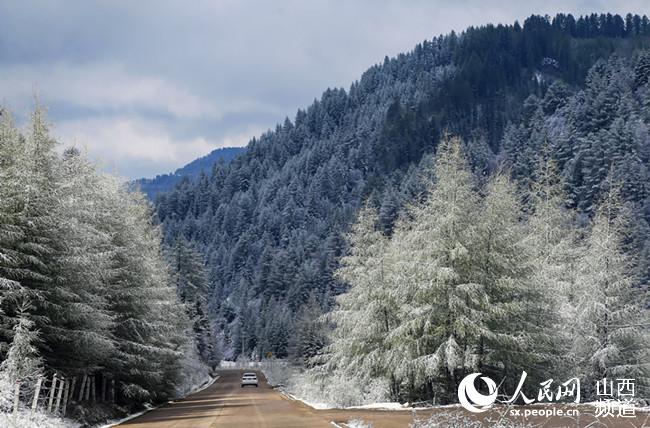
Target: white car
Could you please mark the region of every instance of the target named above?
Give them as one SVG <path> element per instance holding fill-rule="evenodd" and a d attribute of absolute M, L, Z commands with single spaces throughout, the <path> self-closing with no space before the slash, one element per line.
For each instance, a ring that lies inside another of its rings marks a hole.
<path fill-rule="evenodd" d="M 243 374 L 241 383 L 241 387 L 248 386 L 248 385 L 258 387 L 258 380 L 256 374 L 252 372 L 248 372 Z"/>

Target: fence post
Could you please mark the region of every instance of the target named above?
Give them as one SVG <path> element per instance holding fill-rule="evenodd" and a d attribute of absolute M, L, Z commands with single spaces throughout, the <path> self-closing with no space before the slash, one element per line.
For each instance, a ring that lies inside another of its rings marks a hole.
<path fill-rule="evenodd" d="M 87 379 L 87 375 L 88 374 L 84 373 L 81 384 L 78 398 L 78 402 L 82 402 L 82 401 L 84 397 L 84 392 Z"/>
<path fill-rule="evenodd" d="M 18 381 L 16 383 L 14 401 L 13 414 L 16 415 L 18 411 L 19 403 L 20 389 L 21 383 L 22 382 Z"/>
<path fill-rule="evenodd" d="M 48 407 L 46 411 L 51 412 L 55 394 L 56 390 L 57 380 L 57 375 L 56 372 L 53 376 L 51 388 L 49 396 Z"/>
<path fill-rule="evenodd" d="M 94 404 L 96 401 L 96 375 L 93 375 L 91 378 L 91 402 Z"/>
<path fill-rule="evenodd" d="M 106 377 L 103 372 L 102 374 L 101 372 L 101 401 L 105 402 L 106 400 L 106 386 L 107 388 L 106 381 Z"/>
<path fill-rule="evenodd" d="M 63 403 L 61 411 L 61 417 L 65 417 L 66 410 L 67 406 L 68 398 L 70 394 L 70 381 L 66 379 L 64 386 Z"/>
<path fill-rule="evenodd" d="M 62 376 L 59 382 L 58 394 L 57 395 L 55 407 L 54 409 L 54 413 L 58 413 L 59 411 L 63 393 L 63 390 L 65 387 L 64 377 Z"/>
<path fill-rule="evenodd" d="M 68 392 L 68 398 L 70 402 L 74 401 L 74 394 L 76 383 L 77 377 L 75 376 L 72 378 L 72 382 Z"/>
<path fill-rule="evenodd" d="M 42 376 L 39 376 L 36 383 L 35 390 L 32 402 L 31 413 L 34 414 L 36 410 L 40 393 L 40 391 L 43 379 Z"/>
<path fill-rule="evenodd" d="M 90 376 L 88 376 L 86 383 L 85 400 L 88 401 L 89 401 L 90 397 L 90 391 L 92 379 L 92 375 Z"/>

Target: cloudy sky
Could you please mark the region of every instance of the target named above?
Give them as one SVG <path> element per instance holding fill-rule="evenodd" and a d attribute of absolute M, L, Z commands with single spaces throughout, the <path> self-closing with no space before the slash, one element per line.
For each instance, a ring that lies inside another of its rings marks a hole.
<path fill-rule="evenodd" d="M 0 102 L 11 109 L 23 124 L 37 94 L 50 113 L 54 133 L 63 143 L 83 146 L 109 170 L 131 178 L 168 172 L 218 147 L 245 145 L 250 139 L 306 106 L 327 87 L 348 87 L 365 69 L 387 56 L 410 50 L 416 43 L 442 33 L 484 23 L 509 23 L 535 13 L 650 12 L 648 0 L 525 0 L 458 0 L 402 1 L 378 0 L 336 1 L 332 0 L 164 1 L 21 0 L 0 2 Z"/>

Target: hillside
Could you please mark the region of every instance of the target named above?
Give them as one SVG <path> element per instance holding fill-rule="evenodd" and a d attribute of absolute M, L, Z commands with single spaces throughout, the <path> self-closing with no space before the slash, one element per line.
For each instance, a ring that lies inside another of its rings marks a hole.
<path fill-rule="evenodd" d="M 158 175 L 154 178 L 141 178 L 134 181 L 133 184 L 149 197 L 150 200 L 154 200 L 157 194 L 170 190 L 185 177 L 194 179 L 204 172 L 210 174 L 214 164 L 222 160 L 225 164 L 233 160 L 236 156 L 245 151 L 245 148 L 239 147 L 228 147 L 216 149 L 204 156 L 196 159 L 184 166 L 169 174 Z"/>
<path fill-rule="evenodd" d="M 389 58 L 367 70 L 349 89 L 328 89 L 312 105 L 249 144 L 245 153 L 194 182 L 183 182 L 157 199 L 156 209 L 169 245 L 180 236 L 194 243 L 206 258 L 211 289 L 210 314 L 221 329 L 225 356 L 251 355 L 300 356 L 313 338 L 292 332 L 304 332 L 320 311 L 328 310 L 347 284 L 333 274 L 346 250 L 345 235 L 365 200 L 379 211 L 379 228 L 389 236 L 401 207 L 421 195 L 420 164 L 435 152 L 443 133 L 461 136 L 473 171 L 479 179 L 495 170 L 498 164 L 512 165 L 513 175 L 524 185 L 532 173 L 530 164 L 545 142 L 551 143 L 552 157 L 557 157 L 570 187 L 568 204 L 589 217 L 594 201 L 599 198 L 607 170 L 625 162 L 621 178 L 630 190 L 624 195 L 634 206 L 640 230 L 632 245 L 635 251 L 648 247 L 648 203 L 647 172 L 650 143 L 648 136 L 648 54 L 639 52 L 649 45 L 650 26 L 646 17 L 601 15 L 576 18 L 561 14 L 552 19 L 533 15 L 521 25 L 488 25 L 423 41 L 408 53 Z M 627 138 L 611 137 L 618 128 Z M 609 153 L 625 153 L 630 156 L 612 157 Z M 599 136 L 599 144 L 591 143 L 593 135 Z"/>

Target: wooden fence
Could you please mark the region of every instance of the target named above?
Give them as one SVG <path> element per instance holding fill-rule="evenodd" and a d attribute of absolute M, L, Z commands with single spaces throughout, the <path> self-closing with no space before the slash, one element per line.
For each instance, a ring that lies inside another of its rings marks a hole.
<path fill-rule="evenodd" d="M 21 400 L 31 406 L 32 415 L 39 407 L 50 413 L 65 417 L 68 407 L 73 403 L 115 402 L 115 379 L 103 374 L 84 374 L 78 378 L 76 376 L 69 379 L 55 372 L 51 378 L 45 377 L 39 377 L 33 387 L 33 393 L 31 383 L 28 385 L 18 381 L 15 386 L 13 413 L 17 414 Z"/>

